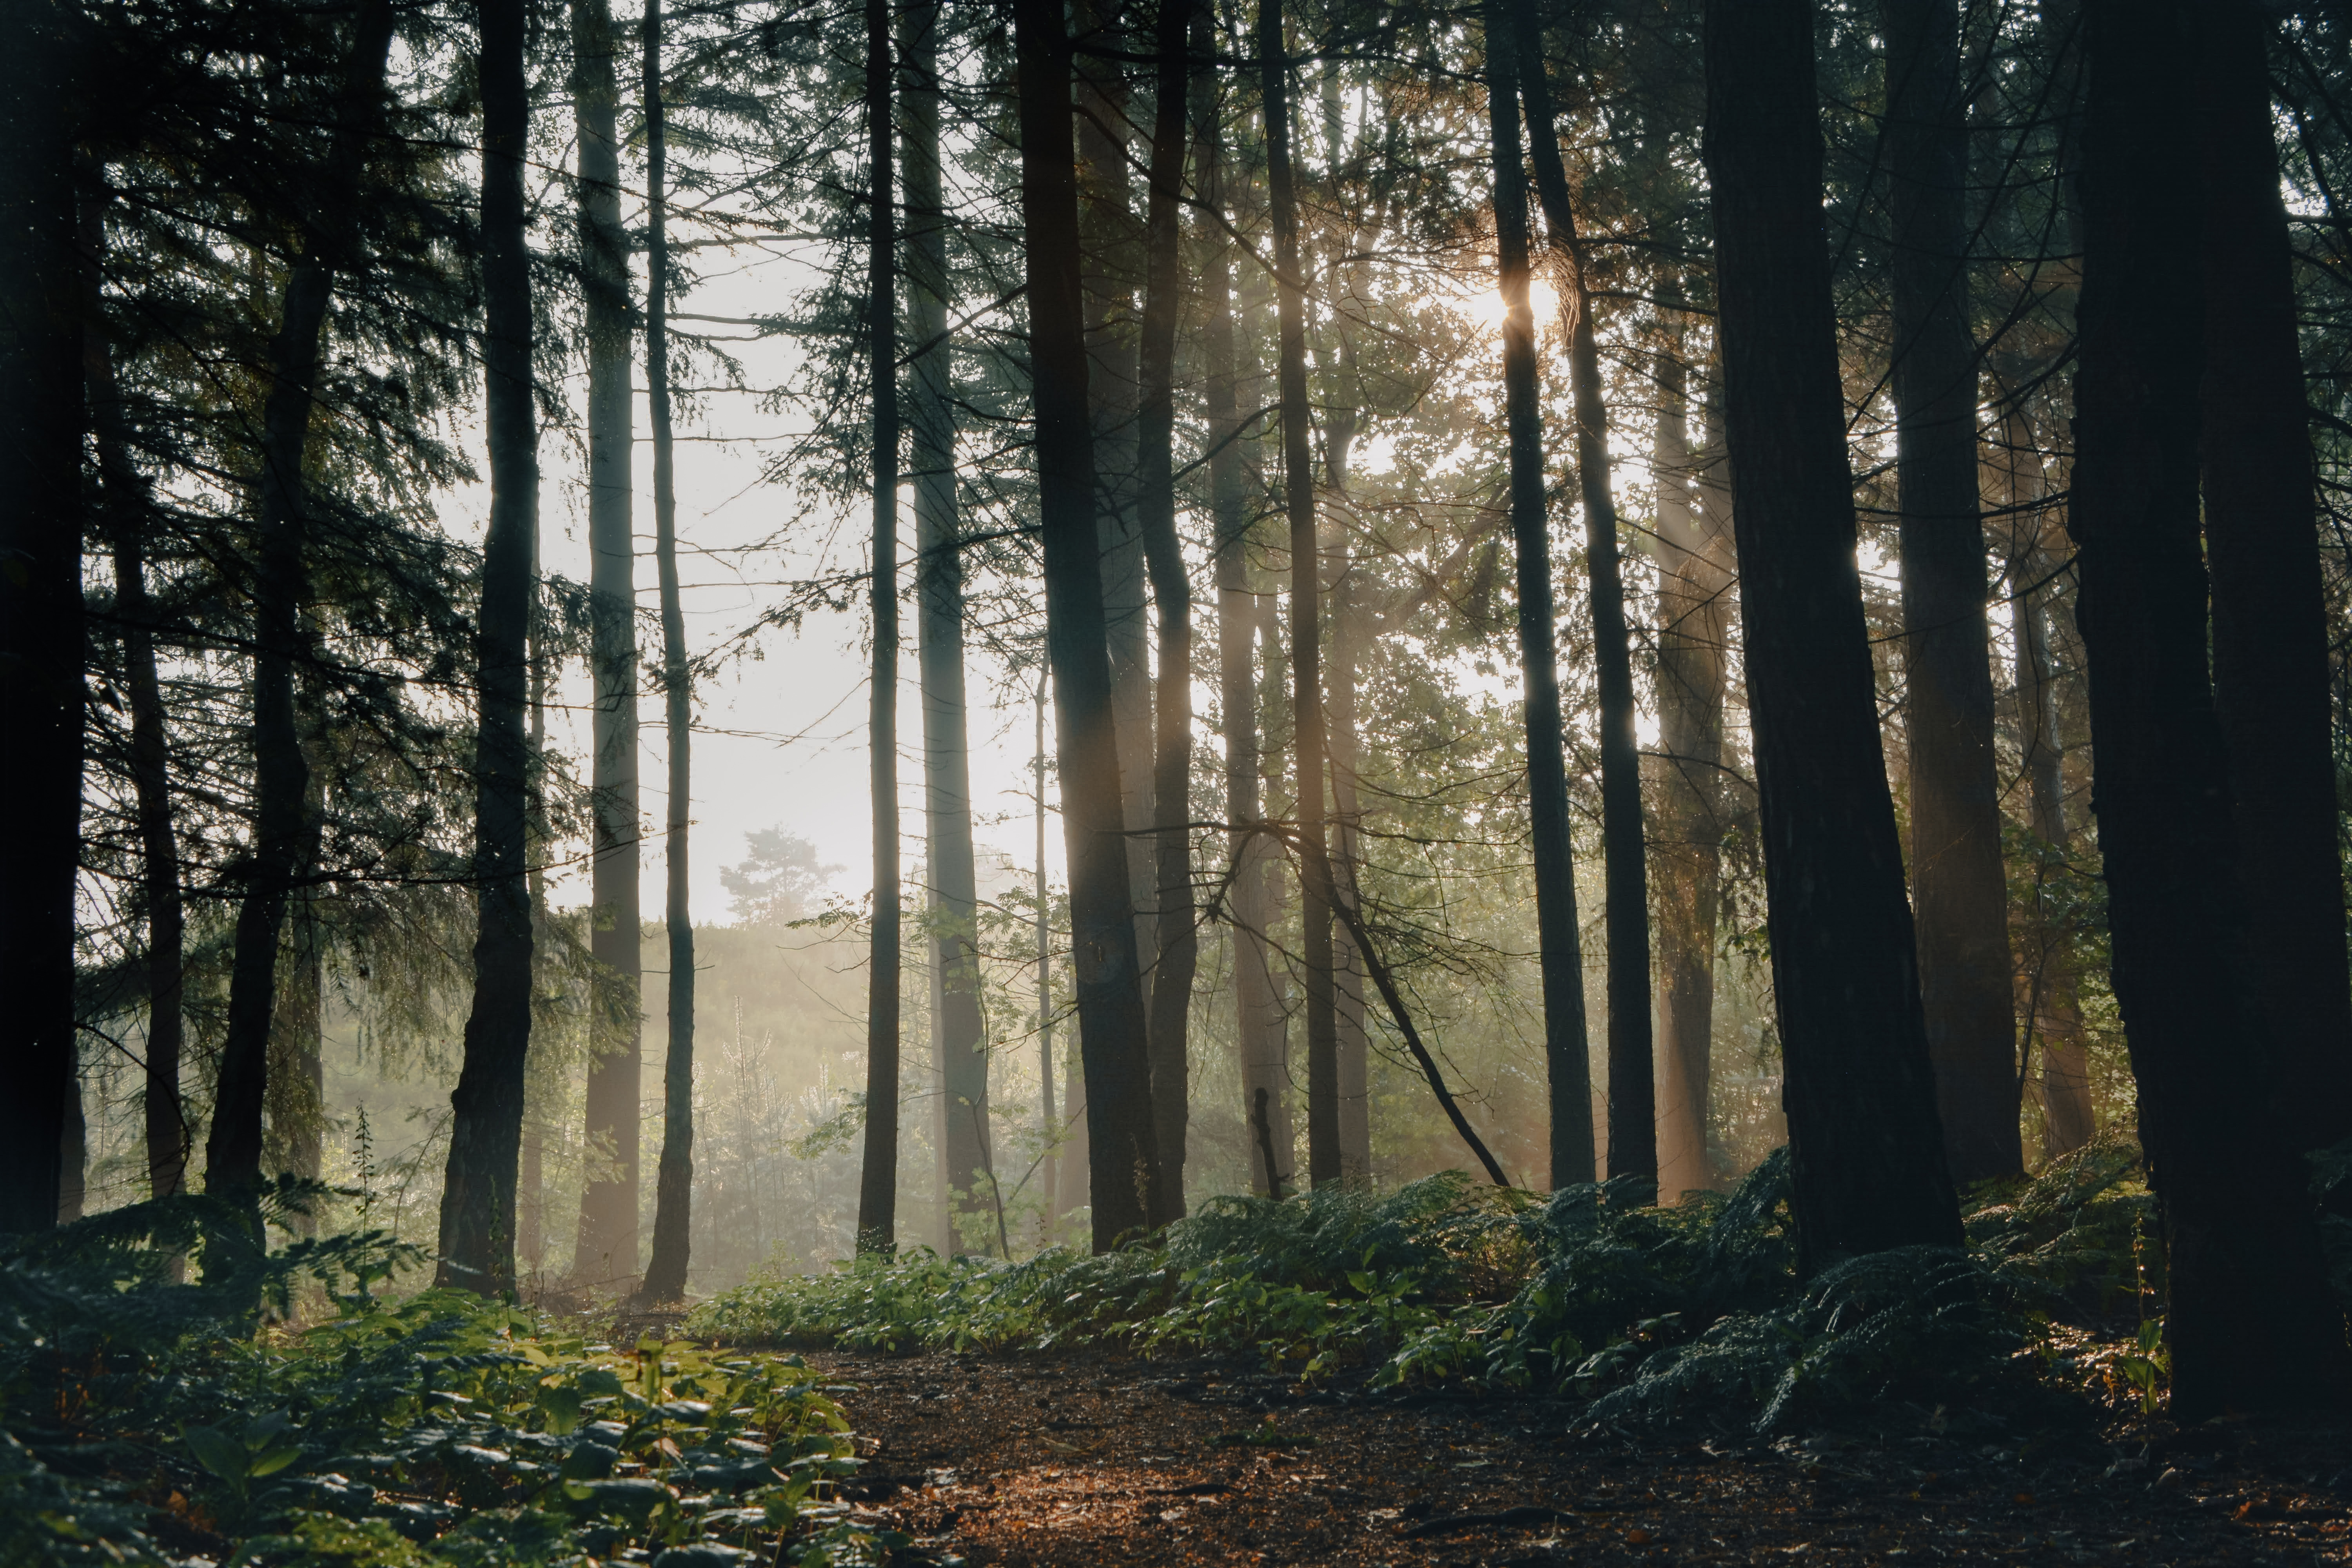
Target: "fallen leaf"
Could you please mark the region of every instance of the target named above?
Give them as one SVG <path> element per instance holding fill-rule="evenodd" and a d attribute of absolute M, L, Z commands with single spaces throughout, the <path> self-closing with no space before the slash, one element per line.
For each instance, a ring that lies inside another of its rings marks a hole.
<path fill-rule="evenodd" d="M 1644 1529 L 1637 1527 L 1626 1532 L 1625 1540 L 1630 1544 L 1638 1546 L 1647 1544 L 1651 1539 L 1650 1533 Z"/>

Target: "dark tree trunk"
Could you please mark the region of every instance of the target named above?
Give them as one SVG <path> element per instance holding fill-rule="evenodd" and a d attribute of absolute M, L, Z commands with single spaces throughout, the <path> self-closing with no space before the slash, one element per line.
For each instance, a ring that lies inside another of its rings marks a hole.
<path fill-rule="evenodd" d="M 1539 374 L 1529 295 L 1530 227 L 1518 110 L 1521 70 L 1513 20 L 1497 2 L 1486 6 L 1487 89 L 1501 291 L 1504 303 L 1504 376 L 1508 442 L 1510 515 L 1517 559 L 1519 640 L 1550 1108 L 1550 1182 L 1554 1190 L 1595 1179 L 1588 1034 L 1568 802 L 1542 446 Z M 1549 132 L 1549 117 L 1534 116 L 1539 139 Z M 1540 62 L 1528 60 L 1526 71 L 1530 79 Z"/>
<path fill-rule="evenodd" d="M 2086 651 L 2098 835 L 2107 884 L 2112 974 L 2138 1086 L 2138 1129 L 2165 1221 L 2174 1418 L 2190 1423 L 2224 1412 L 2315 1406 L 2343 1397 L 2347 1372 L 2343 1313 L 2328 1293 L 2296 1147 L 2279 1135 L 2273 1098 L 2284 1080 L 2260 993 L 2239 875 L 2224 737 L 2208 673 L 2206 579 L 2199 534 L 2200 382 L 2206 322 L 2200 294 L 2196 121 L 2183 111 L 2210 59 L 2181 0 L 2155 5 L 2095 0 L 2087 7 L 2084 174 L 2084 247 L 2070 527 L 2077 545 L 2077 620 Z"/>
<path fill-rule="evenodd" d="M 646 1301 L 675 1302 L 684 1299 L 690 1250 L 692 1183 L 695 947 L 689 900 L 692 689 L 682 611 L 677 558 L 671 403 L 667 318 L 669 258 L 666 226 L 666 131 L 662 96 L 662 22 L 660 0 L 646 0 L 643 26 L 643 79 L 647 160 L 649 281 L 646 334 L 667 720 L 668 795 L 666 830 L 666 923 L 668 952 L 667 1039 L 664 1079 L 664 1134 L 658 1161 L 654 1234 L 642 1296 Z"/>
<path fill-rule="evenodd" d="M 0 437 L 11 455 L 9 503 L 0 513 L 0 553 L 16 564 L 0 582 L 0 733 L 8 736 L 10 764 L 0 772 L 10 831 L 0 837 L 0 992 L 9 998 L 0 1051 L 10 1075 L 0 1133 L 0 1235 L 47 1230 L 57 1222 L 63 1110 L 75 1076 L 74 900 L 79 860 L 84 715 L 80 470 L 84 408 L 80 285 L 74 244 L 73 129 L 66 117 L 74 58 L 66 6 L 35 1 L 19 8 L 0 63 L 0 121 L 8 153 L 0 169 Z"/>
<path fill-rule="evenodd" d="M 1072 959 L 1084 1067 L 1095 1249 L 1107 1252 L 1126 1233 L 1161 1222 L 1146 1026 L 1129 879 L 1095 511 L 1095 479 L 1080 270 L 1069 37 L 1056 0 L 1018 0 L 1014 9 L 1022 153 L 1022 207 L 1048 629 L 1072 918 Z"/>
<path fill-rule="evenodd" d="M 88 1128 L 78 1061 L 63 1099 L 57 1174 L 58 1199 L 56 1221 L 58 1225 L 69 1224 L 83 1217 L 87 1195 Z"/>
<path fill-rule="evenodd" d="M 304 894 L 289 908 L 288 938 L 279 969 L 279 991 L 272 1020 L 268 1090 L 268 1168 L 314 1181 L 322 1176 L 325 1111 L 323 1075 L 323 931 L 315 908 L 315 894 Z M 309 831 L 300 869 L 305 881 L 316 879 L 319 834 Z M 314 1212 L 299 1215 L 293 1223 L 299 1235 L 316 1236 L 319 1219 Z M 318 821 L 319 793 L 314 787 L 308 816 Z"/>
<path fill-rule="evenodd" d="M 527 881 L 529 757 L 525 716 L 539 479 L 531 369 L 532 313 L 524 177 L 529 123 L 525 7 L 520 0 L 482 0 L 481 17 L 483 348 L 492 509 L 483 557 L 477 643 L 478 719 L 475 873 L 481 913 L 474 952 L 475 989 L 456 1090 L 441 1215 L 436 1284 L 504 1295 L 514 1289 L 515 1194 L 531 1011 L 532 945 Z"/>
<path fill-rule="evenodd" d="M 1206 437 L 1218 614 L 1219 721 L 1223 742 L 1229 889 L 1225 903 L 1234 932 L 1236 1030 L 1245 1126 L 1265 1093 L 1270 1126 L 1265 1142 L 1286 1152 L 1292 1145 L 1285 1030 L 1276 1007 L 1267 940 L 1272 842 L 1263 829 L 1262 744 L 1257 718 L 1255 643 L 1259 605 L 1250 584 L 1249 555 L 1253 521 L 1247 503 L 1238 395 L 1231 237 L 1224 230 L 1226 160 L 1212 72 L 1196 78 L 1194 163 L 1208 216 L 1202 225 Z M 1265 1196 L 1276 1190 L 1258 1138 L 1248 1139 L 1253 1190 Z M 1213 47 L 1213 20 L 1204 14 L 1195 22 L 1194 48 L 1203 55 Z"/>
<path fill-rule="evenodd" d="M 1340 1180 L 1334 960 L 1325 825 L 1326 742 L 1320 667 L 1320 581 L 1305 346 L 1306 282 L 1301 262 L 1289 103 L 1288 65 L 1280 0 L 1260 0 L 1257 26 L 1278 311 L 1277 379 L 1284 458 L 1284 493 L 1291 562 L 1291 672 L 1301 878 L 1307 1058 L 1308 1168 L 1311 1185 L 1322 1185 Z"/>
<path fill-rule="evenodd" d="M 1570 344 L 1578 471 L 1587 522 L 1589 578 L 1600 715 L 1607 942 L 1609 1174 L 1657 1183 L 1658 1171 L 1654 1073 L 1647 863 L 1630 647 L 1594 316 L 1538 37 L 1525 0 L 1515 0 L 1512 18 L 1523 58 L 1518 75 L 1531 135 L 1538 189 L 1550 237 L 1563 262 L 1572 318 Z"/>
<path fill-rule="evenodd" d="M 255 763 L 255 832 L 236 924 L 227 1013 L 206 1150 L 206 1190 L 231 1194 L 252 1189 L 261 1179 L 268 1057 L 282 929 L 302 854 L 310 774 L 295 710 L 296 667 L 305 655 L 302 608 L 309 595 L 305 556 L 309 529 L 305 464 L 320 354 L 320 335 L 338 268 L 362 265 L 351 251 L 354 201 L 369 138 L 381 120 L 394 10 L 384 0 L 373 0 L 362 10 L 337 112 L 338 125 L 319 180 L 313 209 L 318 215 L 289 274 L 279 331 L 271 347 L 271 385 L 263 412 L 253 576 L 254 654 L 252 742 Z"/>
<path fill-rule="evenodd" d="M 551 837 L 547 802 L 546 709 L 551 671 L 546 639 L 548 622 L 540 563 L 535 557 L 532 573 L 536 586 L 528 650 L 530 664 L 529 742 L 530 771 L 528 897 L 530 904 L 534 962 L 543 972 L 549 947 L 545 850 Z M 544 1276 L 544 1156 L 548 1053 L 543 1044 L 527 1062 L 525 1103 L 518 1194 L 517 1247 L 519 1277 L 527 1275 L 535 1286 Z"/>
<path fill-rule="evenodd" d="M 129 755 L 141 855 L 140 900 L 145 920 L 148 1014 L 144 1055 L 143 1114 L 151 1197 L 169 1196 L 184 1190 L 189 1140 L 180 1079 L 184 1037 L 184 909 L 171 798 L 168 734 L 155 650 L 156 610 L 147 591 L 143 532 L 152 499 L 131 460 L 120 387 L 100 310 L 100 270 L 106 245 L 103 192 L 91 189 L 80 203 L 84 376 L 98 460 L 101 530 L 110 546 L 115 584 L 115 617 L 122 646 L 124 689 L 131 728 Z"/>
<path fill-rule="evenodd" d="M 2330 659 L 2312 449 L 2265 45 L 2272 22 L 2251 0 L 2217 0 L 2198 9 L 2206 353 L 2201 439 L 2206 547 L 2211 580 L 2213 691 L 2226 748 L 2260 1001 L 2272 1021 L 2279 1065 L 2277 1111 L 2295 1148 L 2324 1148 L 2352 1134 L 2352 969 L 2347 968 L 2336 778 L 2330 735 Z"/>
<path fill-rule="evenodd" d="M 575 0 L 572 12 L 586 359 L 593 731 L 592 946 L 598 987 L 590 1013 L 585 1128 L 592 1174 L 583 1186 L 572 1276 L 578 1282 L 607 1286 L 636 1275 L 638 1259 L 642 1048 L 638 671 L 633 521 L 633 329 L 629 298 L 628 240 L 621 213 L 617 112 L 619 41 L 607 0 Z"/>
<path fill-rule="evenodd" d="M 1157 616 L 1159 668 L 1155 698 L 1156 951 L 1150 996 L 1150 1066 L 1160 1194 L 1169 1218 L 1184 1214 L 1183 1176 L 1189 1102 L 1187 1024 L 1198 954 L 1189 823 L 1192 659 L 1192 592 L 1177 531 L 1173 460 L 1176 328 L 1183 288 L 1180 217 L 1191 66 L 1187 37 L 1193 0 L 1160 0 L 1155 36 L 1157 78 L 1146 227 L 1147 273 L 1139 360 L 1138 512 Z"/>
<path fill-rule="evenodd" d="M 940 139 L 942 97 L 938 66 L 940 6 L 932 0 L 919 0 L 900 14 L 903 182 L 908 218 L 904 241 L 911 382 L 908 424 L 918 541 L 919 653 L 922 698 L 932 962 L 940 981 L 934 1021 L 943 1068 L 940 1138 L 961 1214 L 992 1211 L 988 1063 L 982 1011 L 965 673 L 965 585 L 957 524 L 956 441 L 949 314 L 950 290 L 946 247 L 949 222 L 940 184 Z"/>
<path fill-rule="evenodd" d="M 1330 636 L 1328 718 L 1335 903 L 1360 909 L 1361 808 L 1359 788 L 1360 747 L 1355 699 L 1364 628 L 1350 542 L 1349 483 L 1353 445 L 1362 416 L 1363 390 L 1350 317 L 1361 306 L 1344 298 L 1358 293 L 1358 269 L 1343 258 L 1363 256 L 1378 243 L 1377 217 L 1369 228 L 1339 184 L 1347 131 L 1339 63 L 1327 58 L 1319 75 L 1326 159 L 1324 200 L 1339 226 L 1329 240 L 1333 256 L 1330 322 L 1337 353 L 1325 366 L 1329 390 L 1324 421 L 1326 480 L 1336 518 L 1324 563 Z M 1334 931 L 1336 1072 L 1341 1181 L 1364 1185 L 1371 1181 L 1369 1089 L 1370 1056 L 1365 1013 L 1366 961 L 1342 923 Z"/>
<path fill-rule="evenodd" d="M 1705 16 L 1706 153 L 1713 191 L 1721 350 L 1748 682 L 1759 775 L 1774 987 L 1782 1047 L 1801 1270 L 1810 1273 L 1842 1257 L 1915 1243 L 1958 1244 L 1962 1237 L 1934 1100 L 1901 855 L 1885 774 L 1856 561 L 1855 531 L 1825 235 L 1811 6 L 1805 0 L 1707 0 Z"/>
<path fill-rule="evenodd" d="M 1043 1205 L 1041 1246 L 1054 1246 L 1061 1216 L 1058 1163 L 1065 1130 L 1056 1102 L 1049 889 L 1046 868 L 1045 785 L 1045 722 L 1048 675 L 1041 667 L 1035 700 L 1034 772 L 1034 884 L 1036 1015 L 1040 1074 L 1040 1123 Z"/>
<path fill-rule="evenodd" d="M 872 816 L 873 904 L 868 994 L 866 1113 L 856 1235 L 858 1251 L 887 1256 L 895 1250 L 900 1082 L 900 872 L 897 791 L 897 705 L 898 622 L 896 585 L 899 425 L 898 404 L 890 10 L 887 0 L 866 0 L 866 103 L 869 166 L 866 325 L 872 417 L 872 574 L 873 661 L 870 699 L 870 805 Z"/>
<path fill-rule="evenodd" d="M 1081 57 L 1076 63 L 1083 284 L 1085 296 L 1108 646 L 1111 662 L 1128 862 L 1147 1006 L 1157 962 L 1153 695 L 1146 595 L 1149 569 L 1139 515 L 1139 338 L 1136 298 L 1145 272 L 1143 237 L 1133 209 L 1130 93 L 1125 53 L 1137 43 L 1129 0 L 1074 0 L 1069 12 Z"/>
<path fill-rule="evenodd" d="M 118 615 L 123 623 L 128 696 L 132 725 L 131 753 L 141 845 L 148 946 L 149 1013 L 144 1065 L 143 1114 L 151 1196 L 169 1196 L 184 1190 L 190 1139 L 180 1080 L 184 1035 L 184 914 L 179 875 L 177 837 L 170 800 L 168 746 L 153 639 L 154 610 L 145 590 L 139 524 L 133 521 L 114 535 Z"/>
<path fill-rule="evenodd" d="M 1912 842 L 1910 862 L 1920 990 L 1950 1173 L 1961 1184 L 2022 1170 L 2011 978 L 1993 738 L 1987 573 L 1978 484 L 1976 351 L 1968 328 L 1965 106 L 1959 85 L 1957 0 L 1885 0 L 1894 340 L 1891 382 L 1895 403 L 1900 559 L 1906 657 Z"/>
<path fill-rule="evenodd" d="M 1718 1185 L 1707 1142 L 1717 924 L 1720 900 L 1727 643 L 1730 605 L 1729 518 L 1698 503 L 1688 430 L 1687 374 L 1678 325 L 1659 361 L 1659 400 L 1652 459 L 1656 527 L 1651 547 L 1659 571 L 1656 684 L 1660 752 L 1647 765 L 1654 802 L 1658 1023 L 1657 1119 L 1660 1192 L 1665 1201 Z"/>

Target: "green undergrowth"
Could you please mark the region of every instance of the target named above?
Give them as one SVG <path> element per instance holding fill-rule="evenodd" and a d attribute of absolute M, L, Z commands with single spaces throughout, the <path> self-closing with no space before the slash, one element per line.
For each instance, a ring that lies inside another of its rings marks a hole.
<path fill-rule="evenodd" d="M 1659 1208 L 1628 1180 L 1574 1187 L 1545 1197 L 1442 1174 L 1385 1194 L 1327 1189 L 1283 1200 L 1217 1197 L 1150 1242 L 1094 1258 L 1058 1248 L 1016 1263 L 923 1252 L 741 1288 L 698 1308 L 686 1331 L 719 1341 L 901 1352 L 924 1348 L 1002 1351 L 1087 1345 L 1149 1354 L 1248 1354 L 1307 1385 L 1347 1376 L 1380 1388 L 1447 1387 L 1523 1391 L 1580 1401 L 1588 1424 L 1654 1424 L 1699 1416 L 1767 1431 L 1828 1421 L 1891 1401 L 1971 1407 L 2139 1389 L 2161 1365 L 2147 1345 L 2126 1354 L 2109 1342 L 2116 1322 L 2137 1319 L 2149 1202 L 2130 1145 L 2108 1142 L 2055 1162 L 2037 1178 L 1976 1194 L 1965 1248 L 1910 1248 L 1847 1260 L 1800 1282 L 1790 1230 L 1788 1152 L 1778 1151 L 1734 1190 Z"/>
<path fill-rule="evenodd" d="M 826 1485 L 856 1466 L 845 1418 L 814 1372 L 793 1355 L 714 1353 L 686 1343 L 595 1344 L 527 1313 L 462 1292 L 435 1289 L 387 1300 L 382 1284 L 419 1259 L 379 1233 L 333 1237 L 261 1253 L 242 1214 L 217 1200 L 190 1195 L 107 1214 L 0 1254 L 0 1563 L 221 1563 L 223 1568 L 525 1568 L 622 1556 L 666 1568 L 726 1568 L 771 1556 L 779 1531 L 796 1531 L 787 1563 L 877 1563 L 898 1542 L 853 1526 Z M 289 1182 L 270 1193 L 267 1210 L 281 1220 L 314 1194 Z M 283 1314 L 304 1304 L 331 1315 L 298 1329 Z M 187 1264 L 203 1284 L 177 1282 Z"/>

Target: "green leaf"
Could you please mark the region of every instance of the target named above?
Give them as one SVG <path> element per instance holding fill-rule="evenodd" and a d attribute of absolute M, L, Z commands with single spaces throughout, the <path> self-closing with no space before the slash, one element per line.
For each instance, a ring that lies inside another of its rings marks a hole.
<path fill-rule="evenodd" d="M 580 1388 L 557 1385 L 544 1385 L 538 1392 L 538 1403 L 544 1415 L 547 1431 L 557 1436 L 566 1436 L 581 1424 L 583 1395 Z"/>
<path fill-rule="evenodd" d="M 578 1391 L 583 1398 L 617 1396 L 625 1392 L 625 1386 L 619 1377 L 610 1369 L 596 1366 L 584 1372 L 578 1380 Z"/>
<path fill-rule="evenodd" d="M 249 1474 L 254 1479 L 273 1474 L 286 1468 L 300 1456 L 300 1447 L 289 1443 L 277 1446 L 262 1452 L 254 1458 Z"/>
<path fill-rule="evenodd" d="M 249 1472 L 248 1451 L 217 1429 L 207 1426 L 183 1426 L 183 1436 L 197 1460 L 207 1469 L 224 1479 L 241 1484 Z"/>

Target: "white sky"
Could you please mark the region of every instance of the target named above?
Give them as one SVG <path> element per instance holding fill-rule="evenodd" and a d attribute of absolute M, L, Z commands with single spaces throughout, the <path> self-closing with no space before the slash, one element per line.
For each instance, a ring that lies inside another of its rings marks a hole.
<path fill-rule="evenodd" d="M 690 887 L 697 921 L 721 922 L 729 917 L 719 870 L 743 859 L 746 833 L 778 826 L 814 843 L 836 890 L 855 897 L 870 888 L 868 659 L 862 613 L 810 615 L 799 630 L 763 632 L 759 660 L 739 660 L 698 689 Z M 815 511 L 794 525 L 787 549 L 738 552 L 784 530 L 803 507 L 793 490 L 760 481 L 761 458 L 789 426 L 746 395 L 704 397 L 698 416 L 680 416 L 675 458 L 683 605 L 689 644 L 698 653 L 726 644 L 782 595 L 774 585 L 811 573 L 831 536 L 834 569 L 863 569 L 867 514 L 862 502 L 846 521 Z M 976 847 L 1034 868 L 1033 709 L 992 710 L 995 684 L 975 658 L 968 666 Z M 541 556 L 543 570 L 585 582 L 589 571 L 583 452 L 569 431 L 541 435 Z M 794 260 L 745 250 L 740 267 L 720 265 L 673 309 L 724 317 L 773 310 L 808 275 Z M 641 805 L 651 835 L 643 849 L 642 912 L 651 920 L 664 912 L 662 826 L 667 810 L 667 741 L 659 691 L 641 693 Z M 902 605 L 898 744 L 901 853 L 910 868 L 922 856 L 920 721 L 909 605 Z M 637 365 L 635 528 L 642 650 L 658 650 L 649 420 Z M 578 759 L 588 755 L 588 679 L 574 664 L 549 712 L 549 745 Z M 772 387 L 790 375 L 794 350 L 782 339 L 734 345 L 754 386 Z M 560 904 L 586 900 L 584 871 L 556 879 L 550 894 Z M 912 554 L 912 510 L 901 496 L 901 586 Z M 1046 832 L 1049 875 L 1062 875 L 1059 821 Z M 568 390 L 576 409 L 584 396 L 584 371 Z"/>

